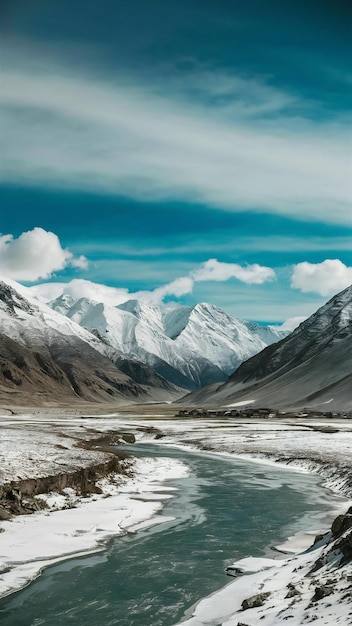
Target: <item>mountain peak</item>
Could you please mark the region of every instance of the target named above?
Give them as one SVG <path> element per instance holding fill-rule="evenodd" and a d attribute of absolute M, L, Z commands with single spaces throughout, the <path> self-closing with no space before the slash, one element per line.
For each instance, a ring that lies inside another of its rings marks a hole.
<path fill-rule="evenodd" d="M 135 314 L 135 312 L 139 310 L 140 306 L 140 302 L 136 299 L 131 299 L 116 306 L 116 308 L 122 310 Z"/>
<path fill-rule="evenodd" d="M 239 401 L 274 407 L 315 407 L 319 410 L 350 410 L 352 406 L 352 285 L 333 297 L 284 339 L 267 347 L 238 367 L 226 383 L 215 393 L 205 390 L 202 398 L 198 397 L 196 402 L 227 403 Z"/>
<path fill-rule="evenodd" d="M 96 320 L 104 314 L 104 305 L 85 299 L 73 300 L 73 306 L 67 309 L 64 305 L 68 305 L 72 301 L 64 295 L 54 301 L 58 307 L 62 305 L 67 315 L 63 315 L 44 304 L 30 297 L 27 298 L 16 290 L 13 282 L 0 282 L 0 396 L 13 403 L 44 402 L 71 402 L 76 399 L 82 399 L 90 401 L 107 401 L 130 398 L 168 399 L 180 395 L 180 391 L 156 374 L 153 368 L 134 361 L 123 355 L 106 342 L 106 337 L 98 332 L 94 333 L 95 327 L 89 330 L 74 322 L 72 311 L 85 306 L 91 309 Z"/>
<path fill-rule="evenodd" d="M 205 302 L 199 303 L 193 306 L 148 304 L 132 299 L 114 307 L 105 306 L 94 303 L 88 303 L 81 299 L 75 303 L 68 310 L 62 309 L 62 313 L 101 337 L 114 348 L 153 367 L 170 381 L 180 385 L 197 387 L 213 382 L 222 382 L 242 361 L 261 350 L 265 346 L 277 340 L 279 336 L 269 329 L 265 332 L 258 327 L 251 331 L 244 322 L 232 317 L 216 306 Z"/>
<path fill-rule="evenodd" d="M 352 326 L 352 285 L 351 285 L 331 298 L 328 302 L 321 307 L 311 316 L 306 320 L 294 331 L 293 335 L 299 337 L 303 331 L 312 335 L 322 335 L 328 329 L 336 335 L 338 330 L 342 331 L 347 327 Z"/>
<path fill-rule="evenodd" d="M 52 309 L 65 315 L 68 310 L 77 302 L 77 299 L 70 295 L 65 293 L 63 293 L 55 299 L 48 304 Z"/>
<path fill-rule="evenodd" d="M 0 281 L 0 306 L 2 310 L 7 311 L 11 315 L 16 315 L 16 309 L 32 314 L 35 312 L 35 308 L 10 284 L 5 283 L 4 281 Z"/>

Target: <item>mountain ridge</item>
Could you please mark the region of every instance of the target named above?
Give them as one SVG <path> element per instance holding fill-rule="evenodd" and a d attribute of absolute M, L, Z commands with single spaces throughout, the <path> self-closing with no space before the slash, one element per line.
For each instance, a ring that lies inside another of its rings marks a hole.
<path fill-rule="evenodd" d="M 185 399 L 191 403 L 226 403 L 247 402 L 253 406 L 263 403 L 267 406 L 284 407 L 316 406 L 323 410 L 352 408 L 352 285 L 333 297 L 289 335 L 275 344 L 269 346 L 240 365 L 224 384 L 206 389 Z"/>
<path fill-rule="evenodd" d="M 166 399 L 172 399 L 182 394 L 181 390 L 170 384 L 146 365 L 136 363 L 119 353 L 92 333 L 31 297 L 25 288 L 12 281 L 0 281 L 0 397 L 13 403 L 31 400 L 36 402 L 59 401 L 76 401 L 80 400 L 105 402 L 135 400 L 151 401 L 160 399 L 161 394 Z"/>
<path fill-rule="evenodd" d="M 180 385 L 190 390 L 204 386 L 212 382 L 224 382 L 237 365 L 267 345 L 289 334 L 284 331 L 233 318 L 218 307 L 207 303 L 199 303 L 193 306 L 165 306 L 149 305 L 135 300 L 131 300 L 114 307 L 84 298 L 78 299 L 74 302 L 61 295 L 49 304 L 53 309 L 61 311 L 69 318 L 103 338 L 109 344 L 123 353 L 153 367 L 157 372 L 174 384 Z"/>

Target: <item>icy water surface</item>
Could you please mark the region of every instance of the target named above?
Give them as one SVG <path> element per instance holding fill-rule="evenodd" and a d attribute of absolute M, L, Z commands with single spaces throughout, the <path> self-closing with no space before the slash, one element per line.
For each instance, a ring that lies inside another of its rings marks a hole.
<path fill-rule="evenodd" d="M 198 600 L 223 586 L 229 581 L 224 573 L 225 567 L 235 560 L 249 555 L 258 556 L 268 555 L 268 546 L 278 543 L 297 530 L 320 526 L 315 516 L 328 508 L 330 496 L 319 487 L 317 477 L 287 470 L 219 456 L 193 453 L 156 445 L 138 444 L 129 449 L 142 456 L 159 455 L 182 459 L 190 466 L 190 476 L 173 482 L 178 488 L 175 497 L 166 503 L 162 513 L 175 519 L 136 533 L 118 537 L 111 541 L 103 552 L 86 557 L 76 558 L 50 567 L 26 589 L 0 602 L 0 622 L 2 626 L 62 626 L 68 624 L 74 626 L 171 626 L 183 618 L 184 612 Z"/>

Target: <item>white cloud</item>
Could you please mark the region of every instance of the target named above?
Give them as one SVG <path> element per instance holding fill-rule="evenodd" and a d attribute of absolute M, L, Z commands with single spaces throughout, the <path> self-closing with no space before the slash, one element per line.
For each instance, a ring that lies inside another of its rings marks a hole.
<path fill-rule="evenodd" d="M 286 320 L 280 325 L 272 325 L 271 327 L 285 331 L 292 331 L 296 328 L 304 321 L 307 319 L 307 316 L 294 316 L 296 317 L 291 317 Z"/>
<path fill-rule="evenodd" d="M 262 266 L 255 264 L 243 266 L 237 264 L 220 262 L 216 259 L 208 259 L 200 269 L 194 271 L 191 275 L 195 282 L 208 281 L 225 281 L 231 278 L 235 278 L 243 282 L 251 284 L 261 284 L 265 282 L 274 280 L 276 276 L 274 270 L 268 267 Z"/>
<path fill-rule="evenodd" d="M 165 93 L 165 88 L 176 97 L 193 98 L 199 105 L 222 112 L 228 116 L 256 117 L 262 115 L 276 114 L 290 107 L 297 111 L 302 104 L 298 98 L 282 91 L 269 84 L 260 76 L 243 76 L 218 68 L 214 69 L 194 60 L 180 72 L 173 66 L 168 64 L 161 71 L 161 84 Z"/>
<path fill-rule="evenodd" d="M 352 282 L 352 267 L 348 267 L 338 259 L 327 259 L 321 263 L 315 264 L 304 262 L 295 265 L 293 271 L 291 281 L 291 287 L 298 289 L 305 293 L 310 292 L 317 293 L 323 296 L 327 296 L 332 295 L 340 291 L 349 286 Z"/>
<path fill-rule="evenodd" d="M 194 285 L 194 281 L 189 277 L 187 276 L 178 278 L 173 281 L 150 292 L 139 292 L 136 294 L 136 298 L 139 299 L 152 302 L 161 302 L 167 295 L 179 297 L 191 293 Z"/>
<path fill-rule="evenodd" d="M 26 288 L 29 292 L 39 300 L 45 302 L 49 302 L 55 299 L 65 292 L 65 286 L 70 283 L 57 282 L 52 282 L 48 283 L 44 283 L 36 285 L 31 286 Z"/>
<path fill-rule="evenodd" d="M 129 292 L 128 289 L 111 287 L 100 283 L 96 283 L 85 279 L 74 279 L 69 282 L 58 282 L 44 283 L 37 285 L 32 285 L 29 289 L 33 295 L 42 301 L 49 302 L 57 298 L 63 294 L 67 294 L 77 299 L 86 298 L 98 302 L 103 302 L 110 306 L 116 306 L 134 297 L 134 294 Z"/>
<path fill-rule="evenodd" d="M 213 207 L 233 211 L 258 209 L 308 220 L 320 220 L 345 224 L 351 224 L 349 169 L 350 143 L 343 123 L 305 120 L 281 114 L 273 120 L 266 116 L 266 111 L 284 108 L 290 97 L 279 93 L 252 79 L 224 77 L 211 86 L 211 93 L 225 94 L 234 101 L 226 109 L 207 104 L 206 98 L 172 90 L 162 93 L 160 87 L 134 86 L 125 82 L 99 82 L 95 79 L 72 76 L 50 66 L 39 74 L 30 70 L 3 69 L 1 97 L 3 104 L 2 116 L 6 145 L 2 161 L 3 181 L 69 188 L 90 189 L 111 194 L 123 194 L 136 199 L 158 201 L 172 199 L 206 204 Z"/>
<path fill-rule="evenodd" d="M 104 302 L 112 306 L 116 306 L 131 298 L 128 289 L 122 288 L 116 288 L 82 279 L 74 279 L 65 285 L 63 291 L 63 292 L 68 294 L 75 298 L 86 298 L 100 302 Z"/>
<path fill-rule="evenodd" d="M 77 299 L 86 298 L 98 302 L 102 302 L 109 306 L 116 306 L 132 299 L 136 299 L 151 304 L 155 304 L 159 303 L 168 295 L 174 295 L 178 297 L 193 290 L 193 281 L 187 277 L 180 278 L 154 290 L 149 291 L 145 290 L 136 292 L 130 292 L 127 288 L 113 287 L 83 279 L 74 279 L 66 283 L 61 282 L 49 283 L 43 283 L 39 285 L 32 286 L 30 289 L 33 294 L 40 299 L 48 302 L 57 298 L 62 294 L 67 294 Z"/>
<path fill-rule="evenodd" d="M 31 281 L 48 278 L 56 271 L 62 270 L 69 266 L 78 267 L 84 270 L 87 266 L 87 259 L 82 256 L 75 258 L 70 250 L 62 248 L 60 241 L 56 234 L 38 227 L 30 231 L 24 232 L 16 239 L 12 234 L 0 235 L 0 268 L 3 275 L 16 280 Z"/>
<path fill-rule="evenodd" d="M 84 270 L 88 268 L 88 260 L 85 256 L 81 255 L 80 256 L 76 258 L 72 258 L 70 265 L 75 268 Z"/>
<path fill-rule="evenodd" d="M 236 264 L 222 263 L 213 258 L 203 264 L 201 268 L 192 272 L 187 276 L 180 277 L 166 284 L 149 291 L 143 290 L 132 292 L 125 288 L 116 288 L 82 279 L 74 279 L 67 283 L 54 282 L 31 286 L 31 291 L 39 298 L 48 301 L 53 300 L 63 293 L 68 294 L 78 299 L 83 297 L 112 306 L 116 306 L 131 299 L 135 299 L 151 304 L 157 304 L 161 302 L 168 296 L 180 297 L 193 292 L 194 282 L 209 281 L 226 281 L 232 278 L 236 278 L 242 282 L 253 284 L 260 284 L 275 279 L 275 273 L 271 268 L 263 267 L 256 264 L 243 267 Z"/>

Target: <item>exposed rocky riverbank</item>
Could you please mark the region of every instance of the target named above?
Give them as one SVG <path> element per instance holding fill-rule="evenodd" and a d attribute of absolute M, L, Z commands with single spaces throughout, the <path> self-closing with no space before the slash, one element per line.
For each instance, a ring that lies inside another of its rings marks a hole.
<path fill-rule="evenodd" d="M 77 496 L 86 497 L 94 493 L 103 493 L 97 483 L 100 479 L 111 476 L 111 480 L 115 480 L 117 475 L 127 475 L 131 468 L 132 461 L 126 459 L 126 455 L 112 447 L 120 443 L 132 443 L 136 440 L 132 433 L 114 431 L 105 433 L 93 438 L 91 432 L 89 438 L 75 439 L 74 445 L 82 451 L 86 450 L 89 456 L 89 451 L 100 452 L 99 463 L 94 457 L 90 463 L 85 461 L 84 466 L 68 468 L 67 471 L 62 471 L 55 473 L 48 473 L 50 466 L 41 468 L 44 475 L 2 482 L 0 486 L 0 520 L 9 520 L 15 515 L 30 514 L 49 507 L 45 499 L 39 496 L 53 492 L 61 494 L 68 489 L 74 490 Z M 56 444 L 56 449 L 60 448 L 63 457 L 68 446 Z"/>
<path fill-rule="evenodd" d="M 35 497 L 41 494 L 46 494 L 53 492 L 61 494 L 68 488 L 73 489 L 79 495 L 85 497 L 93 493 L 101 493 L 101 489 L 97 485 L 97 481 L 112 474 L 120 474 L 126 472 L 126 467 L 119 461 L 117 457 L 112 456 L 112 458 L 103 463 L 96 464 L 71 472 L 67 472 L 40 478 L 26 479 L 12 483 L 5 484 L 0 486 L 0 519 L 9 519 L 14 515 L 29 514 L 42 509 L 47 508 L 45 501 Z"/>

